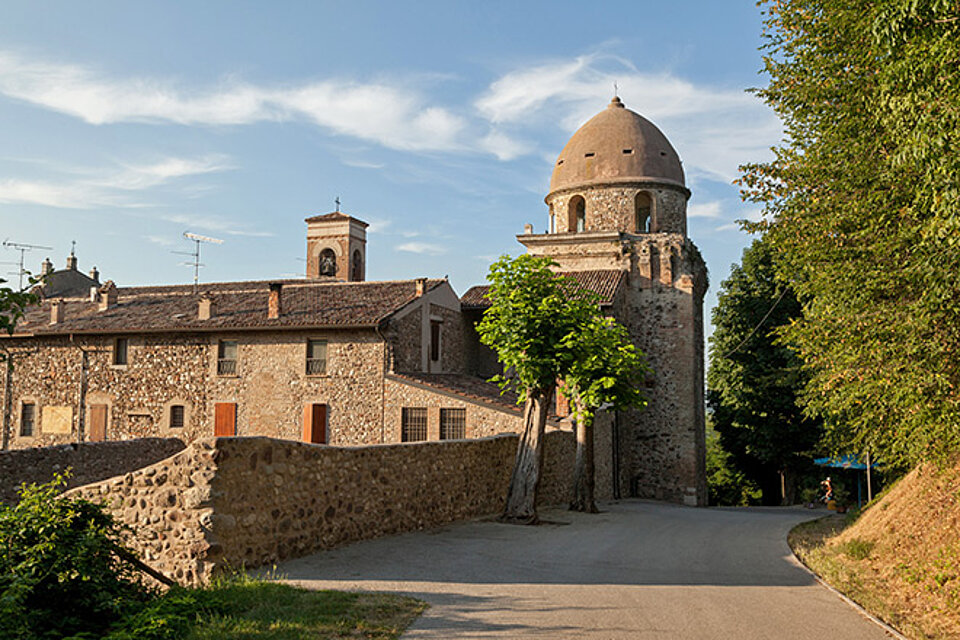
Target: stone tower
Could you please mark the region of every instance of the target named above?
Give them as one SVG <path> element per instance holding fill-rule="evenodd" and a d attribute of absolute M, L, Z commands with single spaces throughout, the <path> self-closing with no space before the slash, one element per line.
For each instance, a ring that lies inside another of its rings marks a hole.
<path fill-rule="evenodd" d="M 531 254 L 553 257 L 563 272 L 620 272 L 620 283 L 611 314 L 624 324 L 654 371 L 644 389 L 649 405 L 641 412 L 628 412 L 609 418 L 615 470 L 622 494 L 695 505 L 706 505 L 704 410 L 704 359 L 702 303 L 707 286 L 706 267 L 696 247 L 686 235 L 686 205 L 691 192 L 686 188 L 680 158 L 662 132 L 648 120 L 626 108 L 616 96 L 605 110 L 586 122 L 567 143 L 556 162 L 545 203 L 549 206 L 549 233 L 517 236 Z"/>
<path fill-rule="evenodd" d="M 331 213 L 307 218 L 307 262 L 306 277 L 311 278 L 330 278 L 343 281 L 365 281 L 366 233 L 367 223 L 337 211 Z"/>

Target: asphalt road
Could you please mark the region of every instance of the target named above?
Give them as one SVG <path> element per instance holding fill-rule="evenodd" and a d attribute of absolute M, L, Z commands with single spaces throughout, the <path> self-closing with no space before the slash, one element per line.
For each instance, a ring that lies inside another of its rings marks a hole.
<path fill-rule="evenodd" d="M 473 638 L 684 639 L 868 640 L 890 638 L 885 632 L 821 585 L 794 559 L 786 543 L 786 534 L 794 524 L 818 515 L 805 510 L 759 509 L 699 509 L 635 501 L 601 505 L 604 512 L 595 516 L 558 510 L 541 511 L 548 523 L 535 527 L 507 525 L 491 521 L 473 521 L 433 530 L 364 542 L 284 563 L 277 570 L 288 581 L 312 588 L 403 592 L 427 601 L 431 606 L 403 637 L 413 639 Z"/>

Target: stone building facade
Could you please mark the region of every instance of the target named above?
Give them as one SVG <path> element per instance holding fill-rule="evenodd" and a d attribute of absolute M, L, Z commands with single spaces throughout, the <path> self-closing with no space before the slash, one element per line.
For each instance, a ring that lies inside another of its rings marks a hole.
<path fill-rule="evenodd" d="M 64 276 L 48 282 L 41 307 L 32 309 L 14 336 L 0 338 L 0 348 L 15 364 L 1 373 L 2 449 L 148 437 L 177 438 L 187 443 L 214 436 L 260 436 L 346 446 L 426 440 L 473 439 L 521 429 L 520 406 L 485 380 L 500 370 L 492 351 L 480 345 L 474 326 L 488 306 L 485 287 L 474 287 L 459 298 L 446 280 L 366 281 L 366 223 L 338 211 L 307 219 L 307 278 L 301 280 L 233 282 L 191 286 L 122 287 L 78 274 L 74 255 Z M 705 264 L 686 233 L 687 190 L 679 158 L 661 131 L 617 100 L 577 131 L 558 158 L 547 197 L 549 232 L 517 236 L 531 254 L 552 257 L 559 270 L 599 295 L 603 311 L 623 322 L 655 372 L 647 382 L 648 407 L 644 411 L 600 415 L 596 421 L 597 497 L 637 496 L 698 505 L 705 504 L 702 301 L 707 285 Z M 548 428 L 569 430 L 571 425 L 554 414 Z M 564 402 L 557 400 L 554 413 L 565 414 Z"/>

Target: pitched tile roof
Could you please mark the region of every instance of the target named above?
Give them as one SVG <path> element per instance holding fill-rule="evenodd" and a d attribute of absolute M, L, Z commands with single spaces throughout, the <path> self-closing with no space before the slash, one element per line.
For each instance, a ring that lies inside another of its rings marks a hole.
<path fill-rule="evenodd" d="M 198 295 L 191 285 L 127 287 L 118 289 L 118 304 L 100 312 L 97 302 L 82 298 L 64 299 L 64 321 L 50 325 L 50 298 L 29 311 L 25 319 L 17 324 L 17 334 L 47 334 L 141 332 L 168 332 L 218 330 L 373 327 L 416 298 L 416 281 L 344 282 L 288 280 L 284 281 L 258 281 L 202 284 Z M 276 319 L 267 318 L 270 284 L 282 282 L 282 315 Z M 198 320 L 198 301 L 205 296 L 211 297 L 216 307 L 210 320 Z M 427 280 L 427 291 L 443 284 L 445 280 Z"/>
<path fill-rule="evenodd" d="M 306 222 L 320 222 L 344 220 L 352 220 L 360 224 L 364 227 L 369 227 L 368 223 L 362 221 L 358 219 L 338 211 L 330 213 L 312 216 L 305 219 Z"/>
<path fill-rule="evenodd" d="M 573 279 L 580 287 L 597 293 L 600 298 L 600 306 L 608 306 L 612 305 L 617 291 L 625 277 L 625 272 L 620 270 L 590 270 L 586 271 L 579 271 L 561 272 L 560 275 L 567 276 Z M 467 309 L 485 309 L 490 307 L 491 303 L 486 297 L 489 290 L 489 285 L 480 285 L 470 288 L 461 298 L 461 305 Z"/>

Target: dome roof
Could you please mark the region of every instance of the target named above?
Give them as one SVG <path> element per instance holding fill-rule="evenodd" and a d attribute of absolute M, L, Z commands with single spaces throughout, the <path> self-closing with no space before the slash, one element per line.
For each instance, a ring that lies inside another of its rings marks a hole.
<path fill-rule="evenodd" d="M 658 179 L 684 185 L 684 175 L 679 156 L 662 132 L 648 120 L 625 107 L 618 97 L 614 97 L 606 109 L 589 120 L 575 132 L 559 156 L 552 175 L 550 189 L 551 193 L 563 189 L 594 183 L 626 181 L 638 179 Z"/>

